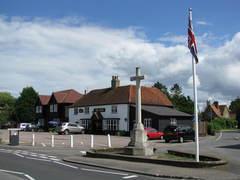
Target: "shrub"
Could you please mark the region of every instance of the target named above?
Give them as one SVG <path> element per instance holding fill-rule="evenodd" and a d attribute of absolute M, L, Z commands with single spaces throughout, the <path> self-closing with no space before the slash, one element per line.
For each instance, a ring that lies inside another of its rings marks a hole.
<path fill-rule="evenodd" d="M 215 119 L 208 123 L 208 134 L 213 135 L 214 135 L 216 130 L 217 131 L 224 129 L 232 129 L 236 127 L 237 123 L 237 121 L 233 119 L 223 118 L 215 118 Z"/>

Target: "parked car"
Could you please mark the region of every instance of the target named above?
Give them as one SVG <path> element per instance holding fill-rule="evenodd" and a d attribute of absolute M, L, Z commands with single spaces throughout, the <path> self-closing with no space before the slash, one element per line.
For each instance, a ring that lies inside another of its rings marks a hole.
<path fill-rule="evenodd" d="M 144 129 L 149 140 L 150 139 L 163 139 L 163 137 L 164 133 L 156 130 L 157 129 L 151 128 L 146 128 Z"/>
<path fill-rule="evenodd" d="M 181 143 L 182 143 L 186 140 L 193 140 L 194 142 L 195 138 L 195 132 L 193 128 L 189 126 L 184 126 L 170 125 L 172 126 L 167 126 L 164 131 L 164 139 L 166 143 L 170 142 L 172 140 L 176 140 Z"/>
<path fill-rule="evenodd" d="M 25 131 L 30 128 L 31 128 L 32 124 L 30 123 L 20 123 L 19 129 L 20 127 L 21 131 Z"/>
<path fill-rule="evenodd" d="M 84 133 L 84 127 L 81 126 L 75 123 L 62 123 L 61 126 L 57 127 L 57 130 L 58 134 L 64 134 L 66 135 L 70 133 Z"/>

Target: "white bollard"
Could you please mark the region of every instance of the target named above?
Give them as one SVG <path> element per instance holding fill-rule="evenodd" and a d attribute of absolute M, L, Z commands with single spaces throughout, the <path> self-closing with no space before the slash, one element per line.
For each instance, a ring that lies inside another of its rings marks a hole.
<path fill-rule="evenodd" d="M 73 135 L 70 135 L 70 143 L 72 149 L 73 147 Z"/>
<path fill-rule="evenodd" d="M 34 148 L 35 144 L 35 134 L 32 134 L 32 145 Z"/>
<path fill-rule="evenodd" d="M 54 147 L 54 135 L 52 135 L 51 147 Z"/>
<path fill-rule="evenodd" d="M 112 146 L 111 145 L 111 141 L 110 134 L 107 135 L 108 139 L 108 147 L 111 148 Z"/>
<path fill-rule="evenodd" d="M 95 147 L 94 146 L 94 137 L 95 136 L 91 135 L 91 148 Z"/>

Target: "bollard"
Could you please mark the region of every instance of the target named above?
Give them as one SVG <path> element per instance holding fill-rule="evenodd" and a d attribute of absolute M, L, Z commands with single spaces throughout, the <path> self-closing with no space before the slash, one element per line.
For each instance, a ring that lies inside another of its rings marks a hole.
<path fill-rule="evenodd" d="M 54 147 L 54 135 L 52 135 L 52 137 L 51 146 Z"/>
<path fill-rule="evenodd" d="M 108 139 L 108 147 L 111 148 L 112 146 L 111 145 L 111 141 L 110 134 L 107 135 Z"/>
<path fill-rule="evenodd" d="M 70 135 L 70 143 L 72 149 L 73 147 L 73 135 Z"/>
<path fill-rule="evenodd" d="M 32 145 L 34 148 L 35 144 L 35 134 L 32 134 Z"/>
<path fill-rule="evenodd" d="M 94 146 L 94 137 L 95 136 L 91 135 L 91 148 L 95 147 Z"/>

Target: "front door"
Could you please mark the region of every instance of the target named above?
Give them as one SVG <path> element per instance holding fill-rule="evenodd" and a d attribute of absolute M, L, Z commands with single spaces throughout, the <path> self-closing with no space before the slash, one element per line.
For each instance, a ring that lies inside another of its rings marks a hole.
<path fill-rule="evenodd" d="M 92 131 L 94 134 L 98 134 L 102 133 L 102 124 L 103 118 L 100 112 L 94 112 L 94 113 L 91 118 L 92 122 Z"/>

